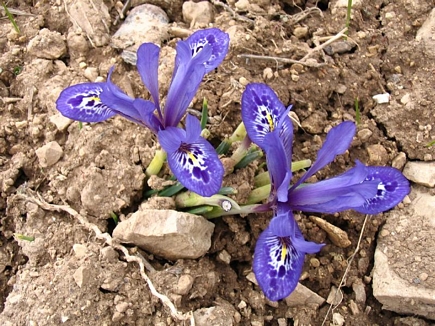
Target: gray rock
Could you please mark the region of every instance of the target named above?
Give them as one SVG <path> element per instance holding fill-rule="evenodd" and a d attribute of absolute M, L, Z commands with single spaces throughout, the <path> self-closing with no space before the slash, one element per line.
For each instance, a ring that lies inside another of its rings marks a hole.
<path fill-rule="evenodd" d="M 356 303 L 365 304 L 366 300 L 366 294 L 365 287 L 362 281 L 361 280 L 357 280 L 352 284 L 352 288 L 355 294 L 355 299 Z"/>
<path fill-rule="evenodd" d="M 429 15 L 421 27 L 417 32 L 416 36 L 416 40 L 423 43 L 428 51 L 427 52 L 428 55 L 433 56 L 433 50 L 435 47 L 435 39 L 433 36 L 433 32 L 435 29 L 435 9 L 434 7 Z"/>
<path fill-rule="evenodd" d="M 208 221 L 203 217 L 187 213 L 170 210 L 147 210 L 135 212 L 129 219 L 118 224 L 113 233 L 113 237 L 125 243 L 132 243 L 154 254 L 171 260 L 175 260 L 183 258 L 195 259 L 204 255 L 209 249 L 211 245 L 211 238 L 214 228 L 214 224 Z"/>
<path fill-rule="evenodd" d="M 39 161 L 40 166 L 43 167 L 48 167 L 53 165 L 59 161 L 63 154 L 63 150 L 59 144 L 55 141 L 52 141 L 43 146 L 39 148 L 35 151 Z"/>
<path fill-rule="evenodd" d="M 216 305 L 208 308 L 204 308 L 196 310 L 193 314 L 196 326 L 231 326 L 235 325 L 234 316 L 237 312 L 233 306 L 228 302 L 221 299 L 216 299 Z"/>
<path fill-rule="evenodd" d="M 285 300 L 287 306 L 292 307 L 308 306 L 307 305 L 317 308 L 325 302 L 325 299 L 320 296 L 303 285 L 299 283 L 298 284 L 295 289 Z"/>
<path fill-rule="evenodd" d="M 404 168 L 403 173 L 407 179 L 421 185 L 432 188 L 435 187 L 435 162 L 408 162 Z"/>
<path fill-rule="evenodd" d="M 118 30 L 113 36 L 111 40 L 111 46 L 124 50 L 121 55 L 125 61 L 131 64 L 136 64 L 136 51 L 142 43 L 148 42 L 160 45 L 164 39 L 168 37 L 169 20 L 165 12 L 160 8 L 154 5 L 148 4 L 144 4 L 133 8 L 126 19 Z"/>
<path fill-rule="evenodd" d="M 182 8 L 183 19 L 185 22 L 190 24 L 190 28 L 199 27 L 206 27 L 213 22 L 214 18 L 214 10 L 213 6 L 210 2 L 204 1 L 199 2 L 189 1 L 185 1 Z"/>
<path fill-rule="evenodd" d="M 377 300 L 383 305 L 383 309 L 391 310 L 400 313 L 423 316 L 430 319 L 435 319 L 435 281 L 433 277 L 425 277 L 432 274 L 435 269 L 435 240 L 433 236 L 435 229 L 435 222 L 433 213 L 435 209 L 435 197 L 429 193 L 424 187 L 413 186 L 410 196 L 413 200 L 406 210 L 400 211 L 394 210 L 388 213 L 385 224 L 381 232 L 383 236 L 378 237 L 378 243 L 375 253 L 375 260 L 373 274 L 373 293 Z"/>
<path fill-rule="evenodd" d="M 32 39 L 30 41 L 27 47 L 27 52 L 39 58 L 52 60 L 53 59 L 57 59 L 66 54 L 66 42 L 64 37 L 58 32 L 54 31 L 44 28 Z"/>
<path fill-rule="evenodd" d="M 93 46 L 101 47 L 108 44 L 110 39 L 109 32 L 109 27 L 111 24 L 111 20 L 108 7 L 106 5 L 102 0 L 93 0 L 92 2 L 87 0 L 66 0 L 65 5 L 68 10 L 68 15 L 75 30 L 80 30 L 85 33 Z"/>

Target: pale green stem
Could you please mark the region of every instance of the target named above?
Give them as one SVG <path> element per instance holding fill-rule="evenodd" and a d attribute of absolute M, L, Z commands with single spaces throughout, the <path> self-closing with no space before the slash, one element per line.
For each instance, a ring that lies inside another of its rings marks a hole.
<path fill-rule="evenodd" d="M 226 196 L 216 194 L 210 197 L 204 197 L 197 194 L 193 192 L 188 191 L 180 194 L 176 196 L 175 201 L 177 207 L 180 208 L 192 207 L 197 206 L 206 205 L 222 207 L 223 203 L 226 202 L 233 208 L 239 209 L 241 207 L 232 199 Z"/>
<path fill-rule="evenodd" d="M 154 157 L 146 170 L 146 174 L 148 177 L 152 175 L 157 175 L 160 171 L 166 159 L 166 152 L 162 150 L 156 150 Z"/>
<path fill-rule="evenodd" d="M 254 178 L 255 184 L 255 188 L 258 188 L 268 184 L 270 184 L 270 179 L 269 172 L 266 171 L 259 174 Z M 305 169 L 311 166 L 311 160 L 307 159 L 306 160 L 302 160 L 294 162 L 292 162 L 291 167 L 292 172 L 298 171 L 304 169 Z"/>
<path fill-rule="evenodd" d="M 231 144 L 237 141 L 241 141 L 245 138 L 247 134 L 246 129 L 242 121 L 233 133 L 229 138 L 228 140 L 229 140 Z"/>
<path fill-rule="evenodd" d="M 31 242 L 35 240 L 35 237 L 31 236 L 27 236 L 22 234 L 16 233 L 14 233 L 14 235 L 17 239 L 22 240 L 28 241 Z"/>
<path fill-rule="evenodd" d="M 250 193 L 247 200 L 247 204 L 253 204 L 258 203 L 268 198 L 270 194 L 271 189 L 271 185 L 269 184 L 263 186 L 262 187 L 256 188 Z"/>
<path fill-rule="evenodd" d="M 248 214 L 255 213 L 265 212 L 270 210 L 270 206 L 263 204 L 257 204 L 253 205 L 244 205 L 239 207 L 239 209 L 232 208 L 231 210 L 227 211 L 224 210 L 220 207 L 214 207 L 213 210 L 202 215 L 208 219 L 216 218 L 218 217 L 232 215 L 239 215 L 243 214 L 244 215 Z"/>
<path fill-rule="evenodd" d="M 246 136 L 242 141 L 240 145 L 232 155 L 231 158 L 234 162 L 234 165 L 237 165 L 246 155 L 248 151 L 251 144 L 251 140 Z"/>

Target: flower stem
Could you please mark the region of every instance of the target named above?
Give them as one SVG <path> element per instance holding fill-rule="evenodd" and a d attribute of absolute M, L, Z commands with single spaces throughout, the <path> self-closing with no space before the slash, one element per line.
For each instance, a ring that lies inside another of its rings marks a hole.
<path fill-rule="evenodd" d="M 259 173 L 254 179 L 255 185 L 254 183 L 255 188 L 257 188 L 270 184 L 270 179 L 269 172 L 267 171 L 265 172 Z M 294 162 L 292 162 L 291 167 L 292 172 L 293 172 L 308 168 L 311 164 L 311 160 L 307 159 L 306 160 L 302 160 Z"/>
<path fill-rule="evenodd" d="M 182 208 L 198 206 L 205 205 L 221 207 L 225 206 L 225 208 L 227 207 L 239 209 L 241 207 L 234 200 L 228 197 L 221 195 L 216 194 L 210 197 L 204 197 L 197 194 L 193 192 L 187 191 L 176 196 L 175 201 L 177 207 Z"/>
<path fill-rule="evenodd" d="M 160 171 L 166 158 L 166 152 L 162 150 L 157 150 L 154 157 L 146 170 L 146 174 L 148 177 L 152 175 L 157 175 Z"/>
<path fill-rule="evenodd" d="M 265 204 L 257 204 L 253 205 L 244 205 L 239 207 L 239 209 L 234 208 L 230 209 L 232 210 L 226 211 L 220 207 L 214 207 L 211 211 L 204 214 L 202 215 L 206 218 L 209 219 L 230 215 L 235 215 L 257 213 L 269 211 L 270 209 L 269 205 Z"/>
<path fill-rule="evenodd" d="M 230 137 L 221 142 L 221 143 L 217 148 L 216 150 L 219 155 L 222 154 L 226 154 L 230 148 L 232 144 L 233 143 L 237 141 L 242 141 L 246 136 L 246 131 L 245 127 L 243 123 L 240 123 L 239 125 Z"/>
<path fill-rule="evenodd" d="M 267 184 L 261 187 L 257 188 L 256 188 L 250 193 L 247 200 L 247 204 L 253 204 L 258 203 L 268 198 L 270 194 L 271 189 L 271 185 L 269 184 Z"/>

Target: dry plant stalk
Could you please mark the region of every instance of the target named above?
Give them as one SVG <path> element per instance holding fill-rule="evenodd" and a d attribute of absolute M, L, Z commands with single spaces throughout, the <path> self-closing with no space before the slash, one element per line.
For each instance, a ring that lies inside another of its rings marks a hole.
<path fill-rule="evenodd" d="M 318 63 L 314 61 L 308 60 L 310 56 L 311 56 L 315 53 L 320 51 L 330 44 L 336 41 L 345 36 L 345 32 L 348 30 L 345 28 L 339 32 L 335 35 L 331 37 L 325 42 L 308 51 L 308 53 L 302 58 L 298 60 L 291 59 L 287 58 L 267 56 L 244 54 L 237 55 L 240 58 L 248 58 L 268 60 L 274 60 L 277 62 L 291 63 L 292 64 L 297 63 L 305 66 L 318 68 L 319 67 L 326 65 L 326 63 Z"/>
<path fill-rule="evenodd" d="M 56 205 L 47 203 L 41 196 L 40 194 L 26 188 L 25 192 L 18 195 L 20 199 L 34 203 L 43 209 L 49 211 L 66 212 L 75 218 L 83 226 L 88 230 L 94 232 L 97 239 L 103 240 L 108 245 L 112 247 L 113 249 L 121 251 L 124 255 L 127 262 L 136 262 L 139 266 L 140 273 L 142 277 L 146 282 L 152 294 L 156 297 L 169 309 L 172 316 L 181 321 L 185 321 L 190 320 L 191 325 L 194 326 L 195 322 L 192 311 L 185 313 L 179 311 L 166 295 L 159 293 L 154 286 L 151 280 L 146 273 L 144 263 L 145 259 L 141 256 L 133 256 L 129 254 L 127 248 L 113 240 L 113 239 L 108 233 L 104 233 L 95 225 L 89 222 L 87 218 L 73 209 L 68 205 Z M 146 265 L 150 265 L 147 261 Z"/>

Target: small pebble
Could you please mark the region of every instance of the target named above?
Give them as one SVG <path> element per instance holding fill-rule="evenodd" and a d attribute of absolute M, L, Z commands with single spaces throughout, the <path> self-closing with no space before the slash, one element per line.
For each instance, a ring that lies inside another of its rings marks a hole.
<path fill-rule="evenodd" d="M 74 244 L 73 246 L 73 250 L 75 254 L 75 256 L 79 259 L 80 259 L 85 256 L 86 256 L 87 250 L 88 252 L 87 247 L 81 244 Z"/>
<path fill-rule="evenodd" d="M 310 265 L 315 268 L 318 268 L 320 265 L 320 261 L 316 258 L 311 258 L 310 261 Z"/>
<path fill-rule="evenodd" d="M 372 136 L 373 132 L 371 130 L 367 129 L 360 129 L 357 134 L 361 141 L 366 141 Z"/>
<path fill-rule="evenodd" d="M 406 154 L 403 152 L 399 152 L 397 156 L 392 160 L 392 167 L 396 168 L 397 169 L 402 170 L 406 163 Z"/>
<path fill-rule="evenodd" d="M 218 255 L 217 258 L 222 262 L 228 265 L 230 264 L 231 260 L 231 256 L 226 250 L 222 250 Z"/>
<path fill-rule="evenodd" d="M 256 279 L 255 274 L 252 272 L 250 272 L 246 277 L 248 280 L 249 281 L 254 284 L 258 285 L 258 283 Z"/>
<path fill-rule="evenodd" d="M 360 312 L 358 306 L 353 300 L 349 300 L 349 307 L 352 313 L 352 315 L 358 315 Z"/>
<path fill-rule="evenodd" d="M 345 322 L 345 320 L 343 316 L 339 313 L 333 313 L 333 325 L 336 326 L 343 326 Z"/>
<path fill-rule="evenodd" d="M 185 295 L 190 291 L 192 287 L 194 282 L 194 278 L 191 275 L 187 274 L 182 274 L 184 275 L 181 275 L 178 281 L 177 286 L 175 292 L 176 294 Z"/>
<path fill-rule="evenodd" d="M 263 79 L 268 80 L 272 79 L 274 77 L 273 70 L 269 67 L 268 67 L 263 70 Z"/>
<path fill-rule="evenodd" d="M 422 281 L 426 281 L 428 277 L 428 274 L 423 272 L 423 274 L 422 272 L 419 276 L 419 279 Z"/>

